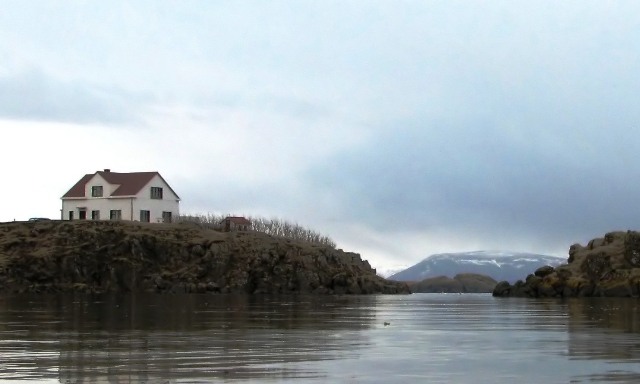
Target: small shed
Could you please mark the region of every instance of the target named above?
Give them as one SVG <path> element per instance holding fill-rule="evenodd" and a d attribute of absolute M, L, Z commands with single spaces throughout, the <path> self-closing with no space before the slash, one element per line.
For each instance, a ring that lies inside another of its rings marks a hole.
<path fill-rule="evenodd" d="M 222 226 L 223 231 L 227 232 L 232 231 L 245 231 L 250 230 L 252 225 L 251 221 L 243 217 L 232 216 L 228 216 L 220 222 Z"/>

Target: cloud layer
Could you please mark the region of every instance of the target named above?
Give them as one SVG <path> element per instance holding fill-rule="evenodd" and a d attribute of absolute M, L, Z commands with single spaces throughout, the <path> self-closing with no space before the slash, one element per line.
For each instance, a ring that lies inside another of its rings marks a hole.
<path fill-rule="evenodd" d="M 137 115 L 139 110 L 144 105 L 142 97 L 115 89 L 110 89 L 79 82 L 73 83 L 66 83 L 47 76 L 43 73 L 36 71 L 29 71 L 9 76 L 0 76 L 0 117 L 21 120 L 31 120 L 69 122 L 82 124 L 103 123 L 118 125 L 127 122 L 134 122 L 141 123 Z"/>
<path fill-rule="evenodd" d="M 7 2 L 0 16 L 0 125 L 7 136 L 0 160 L 9 161 L 35 147 L 48 155 L 46 162 L 59 171 L 46 180 L 56 186 L 55 196 L 37 208 L 55 214 L 57 197 L 82 174 L 100 169 L 161 171 L 183 198 L 183 210 L 245 213 L 281 217 L 314 227 L 378 265 L 412 264 L 432 253 L 494 248 L 564 255 L 571 242 L 583 242 L 611 230 L 637 229 L 638 167 L 634 167 L 640 143 L 636 133 L 640 118 L 637 96 L 640 85 L 640 6 L 630 1 L 607 3 L 594 1 L 521 3 L 448 1 L 444 2 L 324 2 L 302 1 L 222 3 L 143 1 L 134 3 L 118 2 L 66 5 L 35 2 Z M 19 175 L 39 173 L 43 165 L 24 162 L 8 173 L 14 182 L 30 183 Z M 2 220 L 39 213 L 14 203 L 2 207 Z M 4 191 L 3 201 L 26 199 L 20 191 Z"/>

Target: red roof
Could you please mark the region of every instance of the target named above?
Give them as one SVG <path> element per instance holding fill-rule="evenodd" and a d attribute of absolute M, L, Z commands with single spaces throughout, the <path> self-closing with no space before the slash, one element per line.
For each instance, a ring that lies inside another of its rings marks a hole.
<path fill-rule="evenodd" d="M 85 197 L 85 186 L 88 181 L 95 175 L 93 174 L 87 174 L 81 178 L 64 196 L 63 194 L 63 198 L 72 197 Z"/>
<path fill-rule="evenodd" d="M 109 196 L 131 196 L 135 195 L 157 175 L 169 186 L 158 172 L 142 172 L 120 173 L 108 171 L 99 171 L 93 174 L 87 174 L 80 179 L 62 198 L 85 198 L 86 185 L 95 175 L 99 175 L 111 184 L 120 186 Z"/>

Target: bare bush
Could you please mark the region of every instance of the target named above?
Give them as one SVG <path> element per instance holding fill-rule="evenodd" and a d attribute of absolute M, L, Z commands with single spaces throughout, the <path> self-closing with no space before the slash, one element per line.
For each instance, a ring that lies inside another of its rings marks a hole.
<path fill-rule="evenodd" d="M 206 214 L 196 214 L 180 215 L 177 221 L 179 222 L 195 224 L 203 228 L 218 230 L 222 230 L 222 226 L 221 221 L 225 218 L 230 215 L 222 215 L 208 213 Z"/>
<path fill-rule="evenodd" d="M 243 216 L 251 221 L 251 230 L 264 233 L 269 235 L 316 244 L 324 245 L 335 248 L 337 244 L 329 237 L 295 223 L 293 223 L 277 218 L 268 218 L 252 216 Z M 223 230 L 222 222 L 226 217 L 238 215 L 225 214 L 227 215 L 207 213 L 208 214 L 180 215 L 178 221 L 181 222 L 198 224 L 200 227 L 218 230 Z"/>

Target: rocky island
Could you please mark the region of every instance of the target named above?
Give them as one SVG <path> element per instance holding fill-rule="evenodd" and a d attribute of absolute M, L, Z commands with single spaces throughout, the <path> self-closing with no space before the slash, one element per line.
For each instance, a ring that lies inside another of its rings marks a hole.
<path fill-rule="evenodd" d="M 498 283 L 493 291 L 493 296 L 540 297 L 636 297 L 640 296 L 640 232 L 634 231 L 607 233 L 604 237 L 591 240 L 586 247 L 576 243 L 570 247 L 567 263 L 556 267 L 547 266 L 539 268 L 524 281 L 519 281 L 512 285 L 505 281 Z"/>
<path fill-rule="evenodd" d="M 279 294 L 297 293 L 338 294 L 409 293 L 409 287 L 404 283 L 389 281 L 376 275 L 375 270 L 357 254 L 340 250 L 327 245 L 314 244 L 250 231 L 221 232 L 187 223 L 163 224 L 116 221 L 79 221 L 64 221 L 17 222 L 0 224 L 0 292 L 157 292 Z"/>

